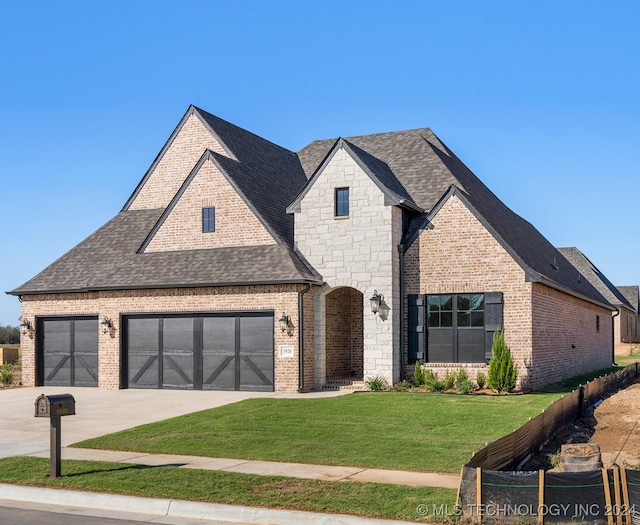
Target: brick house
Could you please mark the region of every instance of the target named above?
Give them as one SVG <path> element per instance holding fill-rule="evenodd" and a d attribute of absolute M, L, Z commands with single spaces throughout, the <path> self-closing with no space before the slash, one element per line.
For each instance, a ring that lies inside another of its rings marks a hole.
<path fill-rule="evenodd" d="M 633 312 L 627 312 L 626 319 L 619 319 L 619 331 L 621 343 L 616 346 L 616 353 L 621 354 L 627 354 L 634 350 L 640 342 L 640 287 L 636 285 L 632 286 L 618 286 L 617 288 L 624 297 L 633 308 Z"/>
<path fill-rule="evenodd" d="M 416 360 L 437 371 L 466 367 L 472 378 L 487 366 L 493 332 L 502 326 L 519 368 L 521 388 L 528 389 L 611 364 L 611 303 L 586 279 L 581 279 L 572 264 L 530 224 L 507 208 L 428 128 L 356 137 L 314 141 L 296 154 L 195 107 L 191 106 L 117 216 L 29 281 L 10 292 L 22 300 L 23 382 L 28 385 L 70 385 L 106 388 L 164 388 L 304 391 L 339 385 L 357 387 L 368 377 L 383 376 L 393 383 L 410 374 Z"/>

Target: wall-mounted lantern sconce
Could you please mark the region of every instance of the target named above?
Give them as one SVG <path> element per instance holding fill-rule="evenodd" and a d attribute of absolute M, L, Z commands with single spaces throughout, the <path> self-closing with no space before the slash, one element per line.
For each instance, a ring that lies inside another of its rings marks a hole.
<path fill-rule="evenodd" d="M 378 312 L 382 303 L 384 299 L 383 295 L 378 293 L 376 289 L 373 295 L 370 299 L 371 310 L 374 315 Z"/>
<path fill-rule="evenodd" d="M 32 329 L 32 325 L 30 321 L 26 319 L 25 319 L 19 324 L 21 331 L 22 335 L 27 335 L 28 331 Z"/>
<path fill-rule="evenodd" d="M 279 325 L 282 332 L 285 332 L 288 328 L 291 321 L 289 316 L 287 315 L 283 312 L 280 318 L 279 319 Z"/>
<path fill-rule="evenodd" d="M 113 327 L 113 324 L 111 320 L 110 320 L 106 315 L 100 323 L 100 325 L 102 329 L 102 333 L 105 334 Z"/>

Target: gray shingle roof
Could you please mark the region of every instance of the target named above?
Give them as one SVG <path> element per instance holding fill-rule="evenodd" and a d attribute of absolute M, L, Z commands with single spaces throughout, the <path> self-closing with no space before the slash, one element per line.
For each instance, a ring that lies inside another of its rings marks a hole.
<path fill-rule="evenodd" d="M 636 312 L 640 312 L 640 286 L 636 285 L 631 286 L 618 286 L 617 288 L 634 308 Z"/>
<path fill-rule="evenodd" d="M 460 194 L 486 226 L 524 269 L 529 280 L 543 282 L 604 305 L 609 303 L 585 278 L 578 282 L 576 270 L 536 228 L 511 210 L 472 173 L 429 128 L 352 137 L 344 139 L 384 163 L 417 205 L 426 210 L 433 210 L 452 187 L 462 190 Z M 302 166 L 310 178 L 338 139 L 315 141 L 298 152 Z M 414 240 L 419 228 L 426 226 L 430 214 L 426 213 L 421 216 L 414 216 L 404 237 L 408 245 Z"/>
<path fill-rule="evenodd" d="M 287 206 L 294 198 L 306 181 L 306 177 L 299 160 L 295 153 L 279 146 L 203 110 L 195 108 L 217 136 L 233 154 L 237 160 L 231 159 L 216 153 L 212 153 L 246 199 L 247 203 L 279 238 L 279 242 L 285 242 L 293 247 L 293 238 L 294 218 L 285 212 Z"/>
<path fill-rule="evenodd" d="M 388 166 L 394 177 L 415 203 L 424 210 L 431 210 L 451 185 L 458 181 L 432 151 L 429 143 L 440 145 L 439 139 L 427 128 L 352 137 L 343 139 Z M 327 139 L 313 142 L 298 152 L 301 163 L 308 177 L 311 177 L 338 139 Z"/>
<path fill-rule="evenodd" d="M 135 253 L 164 210 L 124 210 L 101 228 L 29 281 L 9 293 L 15 295 L 119 289 L 191 287 L 243 284 L 263 284 L 297 282 L 316 282 L 316 279 L 287 244 L 167 252 Z"/>
<path fill-rule="evenodd" d="M 617 307 L 621 306 L 633 310 L 635 309 L 624 296 L 608 279 L 580 250 L 575 247 L 562 247 L 558 249 L 564 256 L 577 270 L 586 279 L 596 288 L 609 303 Z"/>
<path fill-rule="evenodd" d="M 285 282 L 319 282 L 293 251 L 293 217 L 284 211 L 327 157 L 339 139 L 330 139 L 313 142 L 296 154 L 200 109 L 191 106 L 182 122 L 191 111 L 195 111 L 232 158 L 208 152 L 256 214 L 273 234 L 279 244 L 271 245 L 167 252 L 137 253 L 165 210 L 127 210 L 152 169 L 149 170 L 121 213 L 100 229 L 28 282 L 9 293 L 16 294 L 158 287 L 191 287 L 196 286 Z M 430 215 L 419 210 L 433 210 L 447 193 L 456 190 L 469 207 L 526 271 L 528 279 L 553 285 L 606 306 L 607 301 L 586 279 L 578 280 L 577 271 L 533 226 L 506 207 L 428 128 L 346 138 L 343 142 L 382 187 L 393 204 L 404 205 L 414 213 L 404 240 L 411 243 L 412 232 L 427 223 Z M 164 147 L 154 164 L 170 144 L 171 138 Z"/>

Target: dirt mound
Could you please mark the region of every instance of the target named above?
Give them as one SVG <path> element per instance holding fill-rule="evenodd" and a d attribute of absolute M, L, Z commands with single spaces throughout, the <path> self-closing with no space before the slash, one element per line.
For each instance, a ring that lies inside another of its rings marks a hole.
<path fill-rule="evenodd" d="M 581 418 L 562 432 L 553 437 L 538 455 L 533 458 L 524 466 L 524 470 L 533 470 L 541 468 L 549 469 L 558 467 L 560 460 L 560 448 L 563 444 L 578 443 L 588 443 L 599 444 L 604 468 L 609 468 L 615 463 L 621 466 L 631 466 L 640 465 L 640 384 L 635 383 L 605 399 L 595 407 L 588 408 Z"/>

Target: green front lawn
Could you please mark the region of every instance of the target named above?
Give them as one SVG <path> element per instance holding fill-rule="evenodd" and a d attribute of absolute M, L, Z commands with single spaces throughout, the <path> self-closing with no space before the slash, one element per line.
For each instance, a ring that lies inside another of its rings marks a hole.
<path fill-rule="evenodd" d="M 488 442 L 493 441 L 513 431 L 546 408 L 555 400 L 591 378 L 619 369 L 614 367 L 588 376 L 581 376 L 554 386 L 545 392 L 523 395 L 493 396 L 387 392 L 356 393 L 338 397 L 309 399 L 253 399 L 142 426 L 74 444 L 78 447 L 129 451 L 351 466 L 417 471 L 458 473 L 471 456 Z"/>
<path fill-rule="evenodd" d="M 75 444 L 79 447 L 159 453 L 382 468 L 404 470 L 458 473 L 462 465 L 485 444 L 513 431 L 561 396 L 557 393 L 501 396 L 473 396 L 438 394 L 385 392 L 351 394 L 339 397 L 314 399 L 254 399 L 142 426 Z"/>
<path fill-rule="evenodd" d="M 0 482 L 25 485 L 46 486 L 66 489 L 96 491 L 161 498 L 318 512 L 359 515 L 369 517 L 418 521 L 448 521 L 432 516 L 422 517 L 416 510 L 419 505 L 426 505 L 427 510 L 446 506 L 453 511 L 456 495 L 456 490 L 355 482 L 331 482 L 291 478 L 259 476 L 216 471 L 195 470 L 172 467 L 155 467 L 114 463 L 64 460 L 61 468 L 63 477 L 56 479 L 47 478 L 49 459 L 26 457 L 0 458 Z"/>

